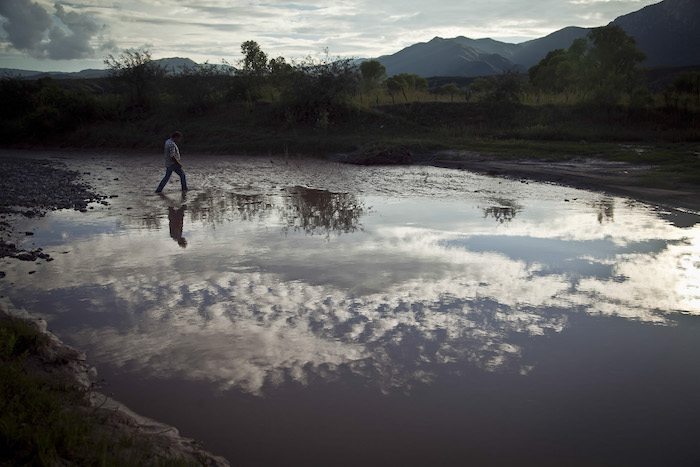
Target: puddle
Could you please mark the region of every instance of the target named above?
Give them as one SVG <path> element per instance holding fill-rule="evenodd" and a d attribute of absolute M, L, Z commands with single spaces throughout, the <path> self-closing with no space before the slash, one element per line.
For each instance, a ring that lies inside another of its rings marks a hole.
<path fill-rule="evenodd" d="M 177 426 L 183 435 L 201 440 L 205 448 L 240 465 L 277 465 L 281 463 L 407 465 L 474 462 L 478 464 L 681 464 L 699 460 L 693 436 L 699 411 L 700 372 L 694 358 L 700 353 L 700 229 L 694 216 L 665 212 L 641 203 L 545 184 L 525 183 L 430 167 L 389 168 L 348 166 L 311 160 L 207 157 L 183 159 L 192 191 L 180 194 L 175 176 L 161 196 L 153 193 L 161 177 L 160 158 L 140 156 L 81 158 L 62 155 L 63 161 L 113 198 L 85 212 L 57 211 L 23 226 L 35 233 L 25 241 L 41 246 L 56 261 L 31 263 L 0 259 L 0 293 L 12 303 L 48 320 L 50 329 L 66 342 L 84 350 L 114 397 L 141 414 Z"/>

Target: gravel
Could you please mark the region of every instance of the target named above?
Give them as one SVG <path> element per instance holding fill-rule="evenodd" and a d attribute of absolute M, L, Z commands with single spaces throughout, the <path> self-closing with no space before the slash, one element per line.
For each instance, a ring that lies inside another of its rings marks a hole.
<path fill-rule="evenodd" d="M 106 197 L 96 194 L 90 185 L 80 182 L 80 172 L 68 170 L 65 165 L 54 161 L 12 158 L 0 158 L 0 235 L 0 257 L 10 257 L 28 261 L 36 261 L 37 259 L 52 260 L 49 255 L 42 252 L 41 248 L 33 250 L 22 250 L 7 239 L 17 237 L 18 233 L 14 231 L 9 219 L 21 216 L 30 218 L 43 216 L 48 210 L 71 209 L 85 212 L 89 203 L 99 201 Z M 19 234 L 32 235 L 31 231 Z"/>

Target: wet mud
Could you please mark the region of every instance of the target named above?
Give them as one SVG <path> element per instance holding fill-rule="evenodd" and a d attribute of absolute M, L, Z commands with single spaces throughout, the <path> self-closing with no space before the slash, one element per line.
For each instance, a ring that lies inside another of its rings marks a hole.
<path fill-rule="evenodd" d="M 490 158 L 475 154 L 459 154 L 459 160 L 450 159 L 453 153 L 441 153 L 432 158 L 429 164 L 438 167 L 451 168 L 483 174 L 550 183 L 625 197 L 673 209 L 681 209 L 700 213 L 700 187 L 692 184 L 680 184 L 673 189 L 645 186 L 641 178 L 655 171 L 653 166 L 621 162 L 584 159 L 559 162 L 553 162 L 534 160 L 505 160 Z"/>

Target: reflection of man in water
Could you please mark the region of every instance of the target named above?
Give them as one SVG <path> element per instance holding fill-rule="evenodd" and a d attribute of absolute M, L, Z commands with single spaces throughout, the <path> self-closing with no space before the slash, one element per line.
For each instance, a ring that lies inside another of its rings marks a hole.
<path fill-rule="evenodd" d="M 186 205 L 182 205 L 180 208 L 176 209 L 172 206 L 167 209 L 169 209 L 168 216 L 169 220 L 170 236 L 184 249 L 187 245 L 187 241 L 182 235 L 183 231 L 184 219 L 184 213 L 186 209 Z"/>

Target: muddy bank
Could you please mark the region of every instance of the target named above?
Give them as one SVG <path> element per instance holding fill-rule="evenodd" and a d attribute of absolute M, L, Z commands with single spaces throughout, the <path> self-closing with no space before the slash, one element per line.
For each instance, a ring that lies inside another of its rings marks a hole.
<path fill-rule="evenodd" d="M 429 158 L 425 163 L 435 166 L 469 171 L 486 175 L 553 183 L 566 186 L 631 198 L 667 208 L 685 210 L 700 214 L 700 185 L 680 184 L 676 189 L 670 189 L 642 186 L 640 182 L 644 174 L 651 174 L 654 170 L 654 166 L 592 159 L 584 159 L 559 162 L 551 162 L 536 160 L 503 160 L 486 157 L 476 154 L 439 153 Z M 457 154 L 459 159 L 453 158 Z"/>

